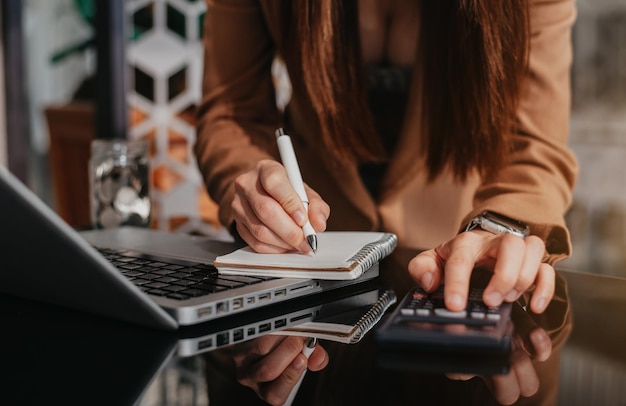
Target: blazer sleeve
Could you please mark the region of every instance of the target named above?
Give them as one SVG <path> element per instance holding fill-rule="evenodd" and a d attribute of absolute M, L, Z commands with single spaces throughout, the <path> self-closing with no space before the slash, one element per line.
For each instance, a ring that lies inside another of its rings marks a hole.
<path fill-rule="evenodd" d="M 569 130 L 569 117 L 571 100 L 570 73 L 572 58 L 571 33 L 576 14 L 575 0 L 531 0 L 530 27 L 531 32 L 529 62 L 529 71 L 517 115 L 518 126 L 512 140 L 512 152 L 510 161 L 495 179 L 480 185 L 474 197 L 474 210 L 465 217 L 464 224 L 484 210 L 491 210 L 528 223 L 532 233 L 542 238 L 546 244 L 545 262 L 552 263 L 571 255 L 571 242 L 564 218 L 565 213 L 571 203 L 572 194 L 578 170 L 578 165 L 575 157 L 567 145 Z"/>
<path fill-rule="evenodd" d="M 230 227 L 232 220 L 231 204 L 234 194 L 234 181 L 237 176 L 252 169 L 259 160 L 275 158 L 275 148 L 274 130 L 278 127 L 279 119 L 271 71 L 275 53 L 275 47 L 267 28 L 260 2 L 255 0 L 207 0 L 203 39 L 204 49 L 203 96 L 197 111 L 197 137 L 194 149 L 195 155 L 209 194 L 219 204 L 219 219 L 224 226 Z"/>

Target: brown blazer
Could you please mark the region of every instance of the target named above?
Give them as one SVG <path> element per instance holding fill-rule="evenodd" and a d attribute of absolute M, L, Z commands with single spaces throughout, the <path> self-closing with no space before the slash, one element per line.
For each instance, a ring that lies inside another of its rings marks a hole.
<path fill-rule="evenodd" d="M 485 210 L 492 210 L 528 223 L 532 232 L 545 240 L 549 255 L 544 259 L 552 263 L 570 254 L 571 246 L 563 216 L 570 203 L 577 172 L 577 163 L 567 144 L 570 104 L 570 68 L 572 60 L 571 29 L 576 15 L 575 0 L 532 0 L 530 72 L 518 113 L 519 131 L 515 134 L 510 162 L 492 182 L 482 182 L 476 174 L 463 183 L 455 182 L 450 174 L 444 174 L 431 183 L 427 182 L 424 170 L 407 171 L 419 151 L 420 116 L 416 114 L 406 114 L 397 150 L 384 177 L 380 202 L 371 198 L 361 180 L 355 165 L 328 159 L 321 148 L 317 121 L 307 99 L 300 69 L 294 61 L 294 50 L 287 48 L 283 39 L 293 34 L 285 0 L 207 0 L 204 41 L 205 46 L 203 100 L 198 110 L 198 135 L 195 152 L 210 195 L 219 205 L 220 221 L 228 227 L 232 222 L 231 203 L 234 192 L 233 180 L 240 174 L 251 170 L 260 159 L 278 159 L 274 131 L 286 122 L 290 128 L 303 177 L 332 207 L 327 229 L 340 230 L 384 230 L 396 233 L 402 246 L 414 248 L 430 248 L 451 238 L 476 214 Z M 276 54 L 284 60 L 292 83 L 292 96 L 284 117 L 276 107 L 271 67 Z M 418 83 L 414 83 L 410 94 L 408 111 L 419 103 Z"/>

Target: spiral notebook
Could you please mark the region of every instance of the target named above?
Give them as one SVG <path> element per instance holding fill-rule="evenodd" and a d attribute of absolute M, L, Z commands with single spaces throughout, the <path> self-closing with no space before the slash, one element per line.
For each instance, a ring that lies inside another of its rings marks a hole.
<path fill-rule="evenodd" d="M 228 254 L 216 257 L 214 265 L 221 274 L 249 275 L 315 279 L 344 280 L 357 278 L 393 251 L 397 244 L 397 236 L 391 233 L 362 231 L 338 231 L 318 233 L 318 248 L 317 253 L 304 254 L 300 253 L 266 254 L 258 253 L 248 246 Z"/>
<path fill-rule="evenodd" d="M 305 322 L 274 333 L 274 334 L 310 337 L 349 344 L 357 343 L 379 322 L 387 310 L 395 303 L 397 299 L 393 289 L 371 291 L 366 294 L 345 299 L 342 303 L 335 303 L 334 314 L 321 314 L 312 321 Z M 337 307 L 343 307 L 343 311 L 338 311 Z"/>

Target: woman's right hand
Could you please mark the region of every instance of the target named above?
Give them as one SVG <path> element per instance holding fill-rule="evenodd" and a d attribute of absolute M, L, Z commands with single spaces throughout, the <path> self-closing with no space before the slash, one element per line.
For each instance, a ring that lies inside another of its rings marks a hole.
<path fill-rule="evenodd" d="M 284 167 L 278 162 L 271 160 L 263 160 L 258 162 L 254 169 L 237 177 L 235 181 L 235 195 L 231 205 L 237 231 L 243 240 L 255 251 L 265 253 L 282 253 L 295 250 L 305 253 L 310 252 L 310 248 L 304 236 L 302 229 L 307 220 L 307 212 L 303 203 L 289 181 Z M 330 214 L 330 207 L 320 196 L 317 192 L 305 185 L 307 196 L 309 200 L 308 213 L 308 219 L 317 233 L 326 230 L 326 222 Z"/>
<path fill-rule="evenodd" d="M 517 402 L 520 397 L 529 397 L 535 395 L 539 389 L 541 382 L 534 363 L 547 361 L 552 354 L 552 342 L 548 333 L 541 327 L 537 326 L 530 317 L 520 318 L 516 317 L 515 324 L 516 331 L 512 345 L 511 362 L 511 368 L 506 374 L 483 376 L 481 378 L 500 404 L 509 405 Z M 469 380 L 475 375 L 458 374 L 447 374 L 448 378 L 456 380 Z"/>
<path fill-rule="evenodd" d="M 326 367 L 329 361 L 328 355 L 324 348 L 318 343 L 308 359 L 302 352 L 307 338 L 294 336 L 266 335 L 234 346 L 228 349 L 235 363 L 237 371 L 237 379 L 240 384 L 253 389 L 259 398 L 270 404 L 284 404 L 306 368 L 312 371 L 319 371 Z"/>

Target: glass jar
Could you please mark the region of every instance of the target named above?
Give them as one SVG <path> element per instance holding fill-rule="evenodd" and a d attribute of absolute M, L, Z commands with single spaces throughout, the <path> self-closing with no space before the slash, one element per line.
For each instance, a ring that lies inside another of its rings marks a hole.
<path fill-rule="evenodd" d="M 89 167 L 90 177 L 91 216 L 93 228 L 107 228 L 127 225 L 149 227 L 151 218 L 151 203 L 149 194 L 150 184 L 150 173 L 147 142 L 140 140 L 122 140 L 118 139 L 108 140 L 97 139 L 92 142 L 90 163 Z"/>

